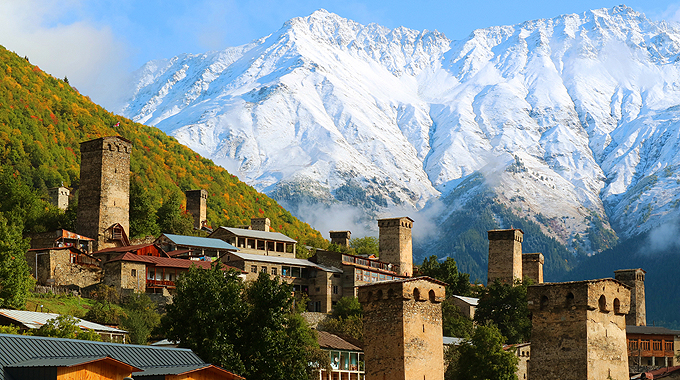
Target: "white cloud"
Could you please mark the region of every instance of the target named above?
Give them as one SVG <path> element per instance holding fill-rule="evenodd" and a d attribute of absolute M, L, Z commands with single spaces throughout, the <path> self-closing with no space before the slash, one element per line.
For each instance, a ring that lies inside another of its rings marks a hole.
<path fill-rule="evenodd" d="M 93 22 L 83 21 L 82 10 L 84 3 L 80 1 L 32 0 L 3 0 L 0 4 L 0 44 L 22 56 L 27 56 L 32 64 L 37 65 L 44 71 L 58 78 L 68 77 L 70 84 L 78 89 L 82 94 L 90 96 L 94 101 L 112 110 L 123 100 L 124 79 L 128 71 L 125 63 L 127 59 L 127 46 L 112 31 L 109 25 L 97 25 Z"/>

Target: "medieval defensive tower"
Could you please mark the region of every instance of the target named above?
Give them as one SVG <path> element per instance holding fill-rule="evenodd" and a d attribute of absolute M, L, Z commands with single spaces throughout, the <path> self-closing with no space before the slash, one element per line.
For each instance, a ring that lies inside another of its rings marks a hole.
<path fill-rule="evenodd" d="M 379 233 L 379 260 L 399 266 L 399 274 L 403 276 L 412 276 L 413 272 L 412 241 L 412 236 L 411 232 L 413 223 L 412 219 L 408 217 L 400 217 L 402 218 L 378 219 Z"/>
<path fill-rule="evenodd" d="M 615 270 L 615 279 L 623 283 L 631 288 L 631 305 L 629 314 L 626 317 L 626 324 L 634 326 L 646 326 L 645 286 L 644 284 L 646 272 L 642 269 L 635 269 Z"/>
<path fill-rule="evenodd" d="M 435 380 L 443 380 L 444 375 L 441 302 L 445 299 L 445 283 L 428 277 L 413 278 L 380 282 L 358 287 L 358 298 L 363 307 L 365 374 L 365 380 L 410 380 L 414 379 Z"/>
<path fill-rule="evenodd" d="M 251 226 L 252 230 L 263 231 L 268 232 L 270 231 L 271 223 L 270 219 L 265 217 L 266 218 L 251 218 Z"/>
<path fill-rule="evenodd" d="M 488 231 L 489 246 L 488 269 L 488 285 L 497 279 L 502 283 L 509 284 L 513 284 L 515 280 L 522 280 L 522 251 L 523 231 L 520 229 L 506 229 L 502 230 L 492 230 Z"/>
<path fill-rule="evenodd" d="M 543 272 L 544 258 L 543 254 L 539 253 L 522 253 L 522 278 L 528 278 L 533 280 L 534 284 L 539 284 L 543 283 Z"/>
<path fill-rule="evenodd" d="M 331 239 L 331 243 L 336 244 L 336 245 L 349 248 L 349 242 L 351 234 L 351 232 L 349 231 L 329 231 L 329 234 Z"/>
<path fill-rule="evenodd" d="M 532 315 L 531 356 L 528 371 L 528 379 L 555 380 L 579 380 L 628 379 L 628 354 L 626 342 L 626 332 L 625 315 L 629 310 L 630 291 L 624 284 L 612 279 L 559 283 L 551 283 L 529 286 L 527 296 L 529 309 Z"/>
<path fill-rule="evenodd" d="M 48 194 L 50 198 L 50 203 L 55 206 L 62 210 L 66 210 L 69 204 L 69 200 L 70 190 L 63 186 L 52 188 L 48 189 Z"/>
<path fill-rule="evenodd" d="M 191 190 L 185 191 L 186 201 L 186 210 L 194 217 L 194 229 L 200 229 L 207 226 L 207 202 L 208 192 L 202 188 L 198 190 Z"/>
<path fill-rule="evenodd" d="M 81 143 L 81 157 L 80 180 L 76 233 L 95 239 L 93 250 L 98 250 L 127 244 L 127 237 L 129 233 L 129 191 L 131 142 L 119 136 L 110 136 L 88 141 Z"/>

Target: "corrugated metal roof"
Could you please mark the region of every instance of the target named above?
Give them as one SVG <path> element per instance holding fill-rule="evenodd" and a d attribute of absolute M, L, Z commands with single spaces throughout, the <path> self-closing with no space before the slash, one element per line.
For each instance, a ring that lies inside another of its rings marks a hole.
<path fill-rule="evenodd" d="M 133 345 L 55 338 L 0 334 L 0 368 L 4 367 L 34 359 L 47 358 L 54 358 L 56 353 L 62 357 L 80 357 L 107 356 L 140 369 L 176 366 L 204 365 L 204 363 L 192 350 L 184 349 Z M 5 377 L 5 371 L 0 369 L 0 380 L 11 380 Z"/>
<path fill-rule="evenodd" d="M 181 246 L 186 246 L 206 248 L 220 249 L 225 250 L 231 250 L 235 251 L 239 249 L 221 239 L 201 237 L 180 235 L 168 234 L 163 234 L 160 236 L 165 236 L 175 244 Z"/>
<path fill-rule="evenodd" d="M 680 330 L 672 330 L 664 327 L 658 326 L 642 326 L 626 325 L 626 333 L 638 334 L 657 335 L 680 335 Z"/>
<path fill-rule="evenodd" d="M 451 296 L 461 300 L 470 305 L 477 306 L 479 301 L 479 299 L 478 298 L 468 297 L 456 295 L 453 295 Z"/>
<path fill-rule="evenodd" d="M 245 229 L 241 228 L 225 227 L 220 227 L 220 229 L 224 229 L 232 233 L 237 236 L 259 239 L 264 240 L 268 240 L 293 243 L 297 243 L 297 241 L 281 233 L 277 232 L 271 232 Z"/>
<path fill-rule="evenodd" d="M 239 252 L 234 252 L 229 254 L 244 259 L 242 260 L 255 261 L 269 263 L 283 264 L 301 266 L 306 267 L 310 267 L 322 270 L 327 270 L 326 268 L 322 267 L 317 264 L 305 259 L 289 258 L 285 257 L 250 254 Z"/>
<path fill-rule="evenodd" d="M 443 344 L 446 345 L 460 345 L 464 340 L 463 338 L 449 337 L 444 336 L 443 339 Z"/>
<path fill-rule="evenodd" d="M 105 355 L 103 356 L 72 357 L 38 358 L 6 366 L 11 368 L 30 367 L 70 367 L 100 361 L 106 361 L 110 364 L 126 367 L 131 369 L 131 371 L 140 371 L 143 369 L 132 366 L 128 363 L 122 362 Z"/>
<path fill-rule="evenodd" d="M 209 364 L 206 363 L 188 366 L 158 367 L 145 368 L 143 372 L 132 373 L 134 379 L 134 375 L 152 376 L 159 375 L 178 375 L 204 368 L 212 366 Z"/>
<path fill-rule="evenodd" d="M 54 319 L 60 316 L 60 314 L 18 310 L 4 309 L 0 309 L 0 315 L 13 320 L 23 325 L 28 328 L 36 329 L 47 323 L 49 319 Z M 78 321 L 78 326 L 82 329 L 93 329 L 94 331 L 101 332 L 121 334 L 126 334 L 127 331 L 115 328 L 76 318 Z"/>

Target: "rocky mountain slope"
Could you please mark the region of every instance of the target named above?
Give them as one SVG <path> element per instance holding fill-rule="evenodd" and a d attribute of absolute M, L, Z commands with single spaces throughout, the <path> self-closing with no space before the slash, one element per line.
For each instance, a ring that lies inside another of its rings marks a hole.
<path fill-rule="evenodd" d="M 465 40 L 451 41 L 442 33 L 359 24 L 320 9 L 308 17 L 292 19 L 271 35 L 236 48 L 149 62 L 137 72 L 134 95 L 122 112 L 133 120 L 160 128 L 199 153 L 239 175 L 242 180 L 286 203 L 344 202 L 377 214 L 392 207 L 434 210 L 440 224 L 465 208 L 468 200 L 488 191 L 490 199 L 516 216 L 537 224 L 542 232 L 574 253 L 588 254 L 613 245 L 618 237 L 630 237 L 666 222 L 680 205 L 680 122 L 680 30 L 675 25 L 653 21 L 627 7 L 623 6 L 473 31 Z"/>

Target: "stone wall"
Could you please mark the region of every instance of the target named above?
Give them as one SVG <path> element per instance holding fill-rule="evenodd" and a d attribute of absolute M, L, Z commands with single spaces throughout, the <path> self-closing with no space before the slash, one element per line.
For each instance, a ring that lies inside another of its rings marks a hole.
<path fill-rule="evenodd" d="M 444 284 L 438 281 L 427 278 L 380 282 L 360 287 L 358 293 L 364 312 L 364 344 L 366 380 L 409 380 L 413 379 L 442 380 L 444 375 L 441 302 L 445 299 Z"/>
<path fill-rule="evenodd" d="M 71 263 L 71 251 L 68 249 L 50 249 L 52 250 L 37 251 L 31 250 L 26 253 L 26 259 L 29 266 L 31 275 L 35 277 L 38 285 L 49 286 L 65 286 L 70 285 L 82 288 L 101 282 L 103 274 L 101 268 L 94 265 L 83 265 L 75 263 Z M 36 255 L 38 268 L 36 273 Z"/>
<path fill-rule="evenodd" d="M 506 230 L 492 230 L 488 231 L 489 248 L 488 263 L 488 279 L 487 283 L 491 283 L 497 279 L 502 283 L 509 284 L 513 284 L 515 280 L 522 280 L 522 251 L 523 231 L 518 229 L 508 229 Z"/>
<path fill-rule="evenodd" d="M 563 380 L 600 380 L 610 378 L 616 380 L 628 379 L 628 364 L 626 340 L 625 315 L 630 309 L 630 292 L 627 287 L 612 279 L 599 280 L 535 285 L 528 288 L 528 304 L 532 317 L 531 360 L 528 367 L 528 378 L 546 380 L 558 379 Z"/>
<path fill-rule="evenodd" d="M 523 253 L 522 256 L 522 278 L 528 278 L 533 280 L 534 284 L 539 284 L 543 283 L 543 274 L 544 256 L 540 253 Z"/>
<path fill-rule="evenodd" d="M 646 326 L 646 313 L 645 290 L 645 284 L 644 286 L 646 272 L 644 270 L 637 268 L 639 269 L 628 269 L 615 271 L 615 279 L 623 283 L 631 288 L 631 309 L 629 313 L 626 317 L 626 324 L 634 326 Z"/>
<path fill-rule="evenodd" d="M 379 252 L 380 260 L 389 263 L 399 266 L 399 274 L 405 276 L 413 276 L 412 239 L 412 231 L 413 220 L 407 217 L 400 218 L 382 219 L 378 220 L 379 232 Z"/>
<path fill-rule="evenodd" d="M 119 290 L 124 289 L 131 290 L 135 292 L 144 293 L 146 292 L 146 265 L 143 263 L 119 261 L 112 262 L 104 263 L 104 284 L 111 286 Z"/>

